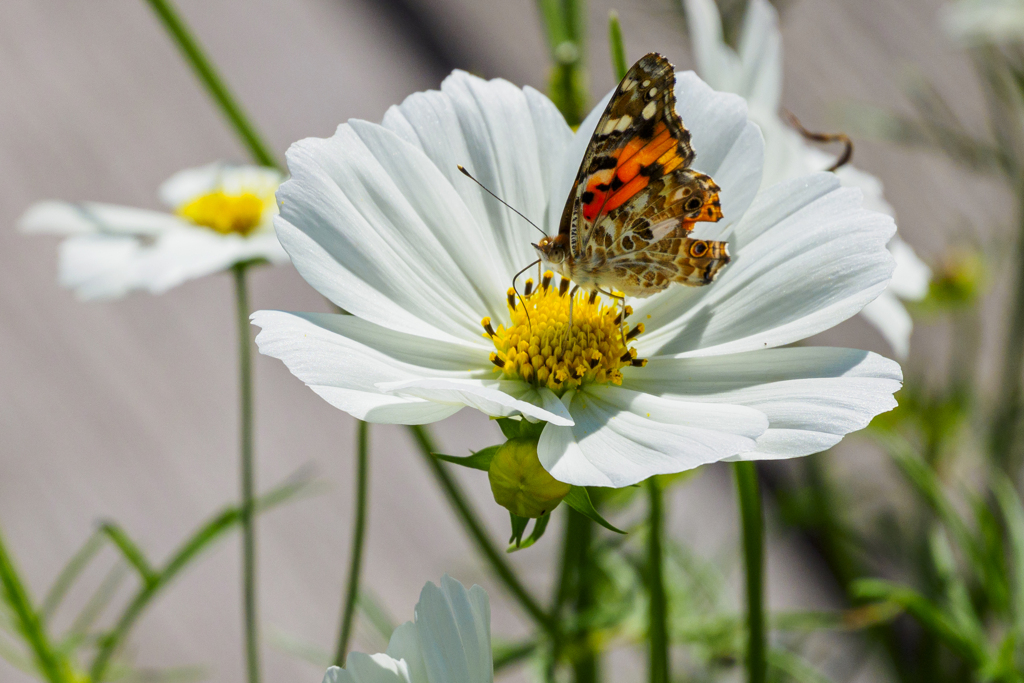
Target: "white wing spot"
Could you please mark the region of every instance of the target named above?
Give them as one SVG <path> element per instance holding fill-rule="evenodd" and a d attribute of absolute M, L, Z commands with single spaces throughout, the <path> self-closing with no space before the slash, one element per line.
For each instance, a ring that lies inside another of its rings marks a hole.
<path fill-rule="evenodd" d="M 625 114 L 618 120 L 618 124 L 614 127 L 616 131 L 623 132 L 628 128 L 632 122 L 632 117 L 626 114 Z"/>
<path fill-rule="evenodd" d="M 630 79 L 625 79 L 622 83 L 622 91 L 629 91 L 633 89 L 637 86 L 637 81 Z M 646 84 L 643 86 L 646 87 Z"/>
<path fill-rule="evenodd" d="M 650 85 L 651 81 L 648 79 L 649 80 L 644 80 L 642 84 L 642 87 L 647 87 Z"/>
<path fill-rule="evenodd" d="M 647 104 L 642 111 L 642 115 L 645 120 L 651 119 L 655 114 L 657 110 L 657 103 L 653 101 Z"/>
<path fill-rule="evenodd" d="M 610 118 L 606 123 L 604 127 L 601 132 L 602 135 L 608 135 L 614 131 L 620 120 L 616 118 Z"/>
<path fill-rule="evenodd" d="M 659 89 L 655 88 L 651 88 L 648 94 L 648 96 L 652 98 L 656 96 Z"/>

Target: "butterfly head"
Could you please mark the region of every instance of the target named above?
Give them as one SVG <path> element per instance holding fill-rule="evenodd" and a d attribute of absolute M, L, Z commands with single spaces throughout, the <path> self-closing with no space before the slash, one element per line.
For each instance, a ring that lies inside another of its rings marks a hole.
<path fill-rule="evenodd" d="M 571 259 L 569 240 L 569 236 L 563 232 L 553 237 L 545 236 L 537 243 L 533 245 L 544 264 L 548 265 L 556 272 L 564 276 L 568 276 L 568 264 Z"/>

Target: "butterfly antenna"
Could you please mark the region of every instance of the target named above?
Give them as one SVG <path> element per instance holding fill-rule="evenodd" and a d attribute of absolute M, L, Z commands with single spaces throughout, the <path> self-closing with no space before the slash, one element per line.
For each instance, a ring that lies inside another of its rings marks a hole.
<path fill-rule="evenodd" d="M 543 235 L 547 236 L 546 232 L 538 226 L 526 216 L 499 197 L 468 172 L 464 166 L 458 165 L 457 167 L 459 171 L 478 185 L 486 192 L 506 207 L 525 220 Z"/>
<path fill-rule="evenodd" d="M 806 139 L 816 142 L 826 143 L 833 142 L 842 142 L 844 145 L 844 150 L 837 159 L 826 171 L 833 172 L 845 165 L 852 159 L 853 151 L 853 143 L 849 136 L 843 133 L 830 134 L 820 133 L 816 133 L 809 131 L 804 127 L 793 113 L 783 108 L 783 114 L 790 125 L 794 128 Z"/>
<path fill-rule="evenodd" d="M 513 276 L 512 287 L 514 292 L 518 297 L 524 308 L 524 312 L 528 321 L 528 328 L 532 336 L 532 322 L 530 318 L 525 300 L 516 287 L 516 279 L 530 268 L 540 263 L 540 258 L 536 261 L 532 262 Z"/>

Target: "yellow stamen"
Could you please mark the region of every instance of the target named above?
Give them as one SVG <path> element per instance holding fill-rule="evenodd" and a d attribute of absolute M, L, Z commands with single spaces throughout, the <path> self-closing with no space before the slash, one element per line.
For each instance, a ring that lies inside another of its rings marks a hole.
<path fill-rule="evenodd" d="M 228 194 L 222 191 L 216 191 L 198 197 L 177 210 L 178 214 L 198 225 L 206 227 L 223 234 L 237 233 L 243 235 L 249 234 L 261 223 L 266 203 L 264 199 L 252 193 Z"/>
<path fill-rule="evenodd" d="M 541 278 L 542 287 L 524 292 L 522 301 L 509 289 L 507 300 L 512 324 L 494 327 L 490 318 L 480 321 L 496 349 L 490 360 L 505 377 L 522 379 L 537 386 L 545 386 L 558 394 L 586 383 L 619 385 L 622 381 L 621 368 L 630 365 L 642 367 L 647 361 L 637 359 L 637 351 L 624 343 L 621 325 L 621 310 L 614 299 L 608 306 L 603 304 L 600 297 L 580 290 L 574 297 L 571 327 L 569 321 L 570 297 L 566 296 L 570 281 L 563 279 L 558 288 L 549 287 L 553 274 L 548 270 Z M 627 341 L 632 340 L 644 332 L 644 326 L 640 323 L 628 334 Z"/>

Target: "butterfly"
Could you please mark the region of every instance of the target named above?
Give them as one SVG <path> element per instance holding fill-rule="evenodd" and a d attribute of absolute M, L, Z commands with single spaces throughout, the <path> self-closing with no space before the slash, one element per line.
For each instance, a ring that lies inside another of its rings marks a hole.
<path fill-rule="evenodd" d="M 617 87 L 592 136 L 561 217 L 557 236 L 546 236 L 533 245 L 545 265 L 585 290 L 596 291 L 618 298 L 615 291 L 631 297 L 647 297 L 664 290 L 673 282 L 695 287 L 710 284 L 730 259 L 726 242 L 688 238 L 697 222 L 717 222 L 722 216 L 718 185 L 708 176 L 691 168 L 695 155 L 688 132 L 675 109 L 675 69 L 662 55 L 650 53 L 634 64 Z"/>

